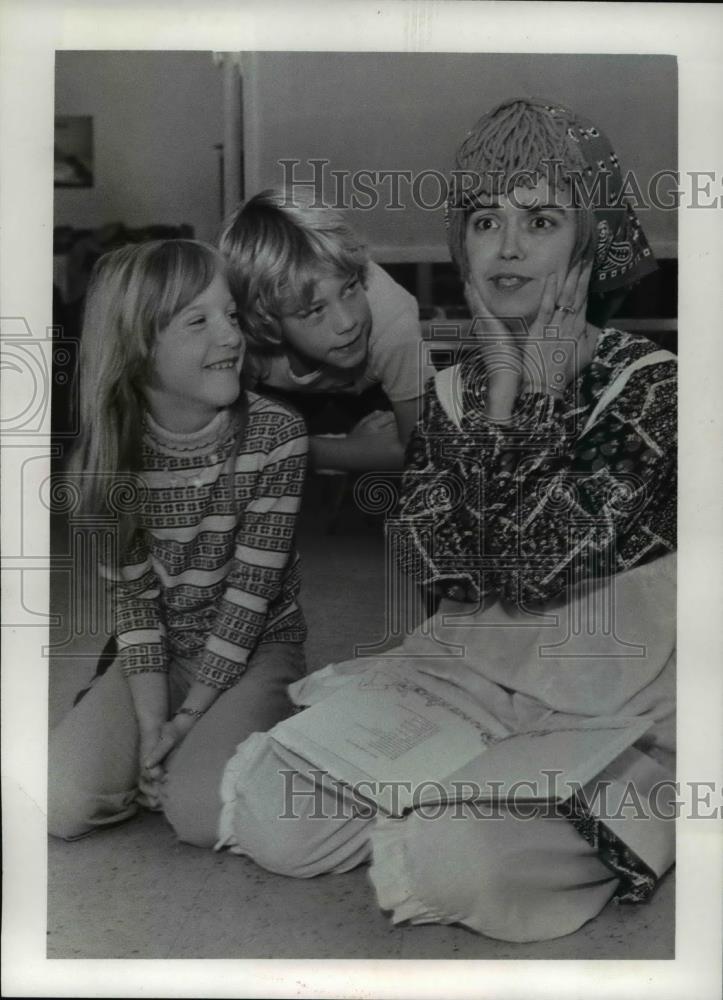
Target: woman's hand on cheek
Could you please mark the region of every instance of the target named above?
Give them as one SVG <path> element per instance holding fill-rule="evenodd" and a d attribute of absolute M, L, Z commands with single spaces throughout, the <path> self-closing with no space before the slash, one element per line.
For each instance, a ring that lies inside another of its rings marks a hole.
<path fill-rule="evenodd" d="M 522 358 L 517 339 L 505 324 L 488 310 L 476 286 L 469 280 L 465 286 L 465 295 L 472 318 L 471 334 L 483 359 L 487 375 L 486 415 L 494 422 L 504 422 L 510 418 L 519 391 L 522 374 Z"/>
<path fill-rule="evenodd" d="M 540 308 L 523 349 L 524 369 L 524 385 L 527 390 L 561 395 L 587 361 L 585 347 L 587 296 L 592 264 L 580 261 L 571 268 L 561 287 L 557 277 L 551 274 L 545 283 Z"/>

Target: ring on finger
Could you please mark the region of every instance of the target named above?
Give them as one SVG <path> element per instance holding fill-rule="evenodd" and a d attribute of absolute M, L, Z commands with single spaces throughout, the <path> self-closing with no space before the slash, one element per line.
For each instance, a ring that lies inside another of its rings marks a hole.
<path fill-rule="evenodd" d="M 576 311 L 573 307 L 565 305 L 558 304 L 555 311 L 559 311 L 563 313 L 572 314 Z"/>

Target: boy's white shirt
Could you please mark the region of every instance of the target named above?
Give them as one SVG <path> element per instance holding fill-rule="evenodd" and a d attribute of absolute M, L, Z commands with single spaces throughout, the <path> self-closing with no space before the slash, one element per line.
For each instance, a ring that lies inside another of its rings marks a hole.
<path fill-rule="evenodd" d="M 397 283 L 377 264 L 369 262 L 366 292 L 371 311 L 372 319 L 366 368 L 360 375 L 347 379 L 339 373 L 321 369 L 299 377 L 292 372 L 287 355 L 277 355 L 271 358 L 268 371 L 260 384 L 287 391 L 306 392 L 339 392 L 359 394 L 379 383 L 391 402 L 415 399 L 422 395 L 425 381 L 435 373 L 427 359 L 419 320 L 417 300 Z"/>

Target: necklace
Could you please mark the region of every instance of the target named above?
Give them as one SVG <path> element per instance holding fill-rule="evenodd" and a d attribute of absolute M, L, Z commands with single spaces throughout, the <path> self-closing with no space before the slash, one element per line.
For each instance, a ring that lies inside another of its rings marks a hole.
<path fill-rule="evenodd" d="M 207 476 L 209 468 L 217 465 L 223 458 L 222 450 L 216 449 L 208 456 L 198 456 L 202 466 L 184 470 L 177 467 L 173 467 L 174 463 L 180 461 L 178 456 L 157 447 L 153 449 L 156 461 L 160 464 L 162 473 L 166 476 L 171 487 L 174 488 L 191 486 L 197 489 L 207 485 Z"/>
<path fill-rule="evenodd" d="M 178 470 L 171 470 L 166 466 L 165 470 L 169 477 L 170 485 L 175 488 L 178 487 L 191 486 L 195 488 L 201 488 L 204 484 L 200 470 L 194 470 L 191 472 L 185 473 Z"/>
<path fill-rule="evenodd" d="M 223 459 L 223 453 L 217 450 L 206 457 L 201 468 L 196 468 L 186 471 L 171 467 L 171 463 L 174 457 L 164 452 L 157 453 L 162 463 L 164 472 L 168 477 L 172 488 L 190 486 L 198 488 L 208 485 L 207 476 L 209 468 L 217 465 Z"/>

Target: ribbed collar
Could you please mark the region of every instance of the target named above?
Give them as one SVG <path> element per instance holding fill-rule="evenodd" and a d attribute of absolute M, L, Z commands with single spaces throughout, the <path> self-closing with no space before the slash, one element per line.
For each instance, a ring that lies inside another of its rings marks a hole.
<path fill-rule="evenodd" d="M 190 453 L 203 453 L 217 447 L 227 435 L 232 421 L 232 411 L 227 408 L 219 411 L 213 419 L 204 427 L 191 433 L 172 432 L 158 424 L 147 410 L 144 415 L 145 441 L 155 450 L 186 455 Z"/>

